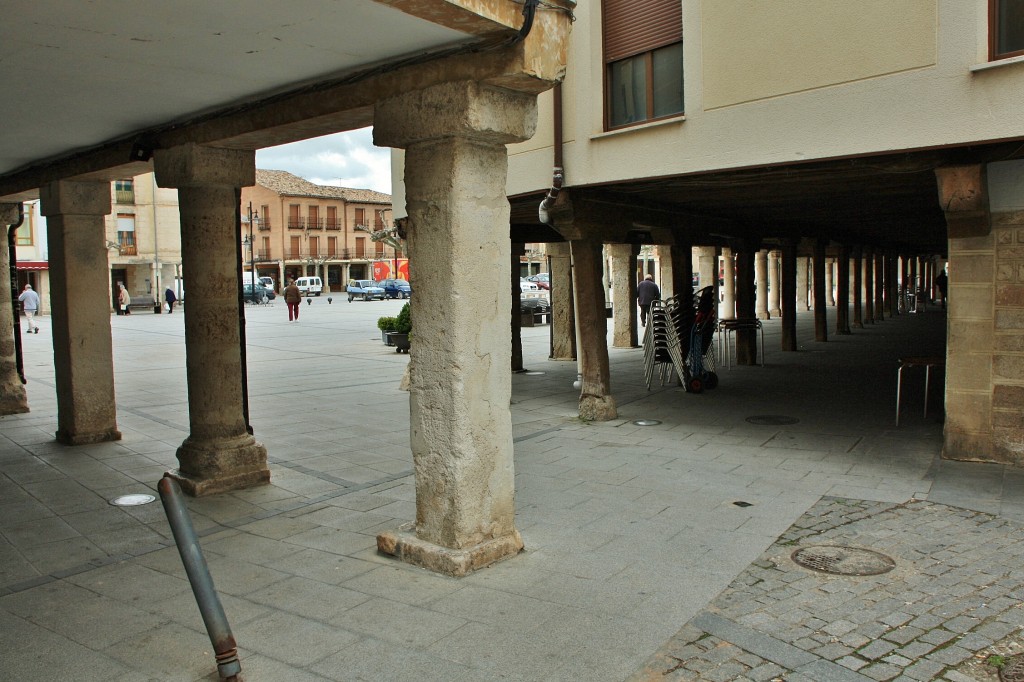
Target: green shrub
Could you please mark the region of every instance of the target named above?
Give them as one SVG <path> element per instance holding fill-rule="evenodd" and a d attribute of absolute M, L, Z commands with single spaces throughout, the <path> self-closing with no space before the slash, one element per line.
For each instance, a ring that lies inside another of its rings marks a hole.
<path fill-rule="evenodd" d="M 396 319 L 396 322 L 393 331 L 400 333 L 410 333 L 412 329 L 410 303 L 406 302 Z"/>
<path fill-rule="evenodd" d="M 378 328 L 383 332 L 394 331 L 397 323 L 397 317 L 391 317 L 383 316 L 378 319 L 377 324 Z"/>

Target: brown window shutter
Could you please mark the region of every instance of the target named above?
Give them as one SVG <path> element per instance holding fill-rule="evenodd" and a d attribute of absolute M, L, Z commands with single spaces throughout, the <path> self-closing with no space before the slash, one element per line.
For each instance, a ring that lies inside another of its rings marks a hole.
<path fill-rule="evenodd" d="M 680 41 L 682 37 L 682 21 L 681 0 L 603 0 L 604 58 L 606 63 L 611 62 Z"/>

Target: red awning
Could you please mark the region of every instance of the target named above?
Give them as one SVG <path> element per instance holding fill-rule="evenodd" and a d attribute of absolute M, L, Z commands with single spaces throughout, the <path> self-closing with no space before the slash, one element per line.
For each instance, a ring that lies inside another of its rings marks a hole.
<path fill-rule="evenodd" d="M 17 261 L 17 270 L 48 270 L 48 261 Z"/>

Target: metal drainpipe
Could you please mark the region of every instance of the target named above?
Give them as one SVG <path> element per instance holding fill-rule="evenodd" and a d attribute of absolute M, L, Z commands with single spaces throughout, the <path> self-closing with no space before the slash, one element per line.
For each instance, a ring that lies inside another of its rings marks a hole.
<path fill-rule="evenodd" d="M 178 483 L 172 478 L 165 476 L 158 482 L 158 488 L 170 527 L 215 653 L 219 676 L 225 680 L 240 682 L 241 667 L 237 654 L 237 646 L 208 569 Z"/>
<path fill-rule="evenodd" d="M 14 332 L 16 371 L 23 385 L 27 383 L 24 371 L 23 352 L 20 323 L 20 306 L 17 275 L 16 232 L 24 222 L 24 204 L 19 202 L 19 212 L 18 221 L 8 227 L 7 238 L 9 251 L 10 273 L 10 290 L 12 303 Z"/>

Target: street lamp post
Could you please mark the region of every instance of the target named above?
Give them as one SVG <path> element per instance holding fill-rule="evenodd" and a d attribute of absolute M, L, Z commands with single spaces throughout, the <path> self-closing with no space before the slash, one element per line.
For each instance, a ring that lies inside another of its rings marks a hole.
<path fill-rule="evenodd" d="M 255 266 L 255 259 L 254 254 L 255 246 L 253 234 L 253 223 L 259 221 L 258 212 L 253 211 L 252 203 L 249 201 L 248 210 L 249 236 L 250 260 L 250 266 L 253 289 L 254 293 L 257 281 Z"/>

